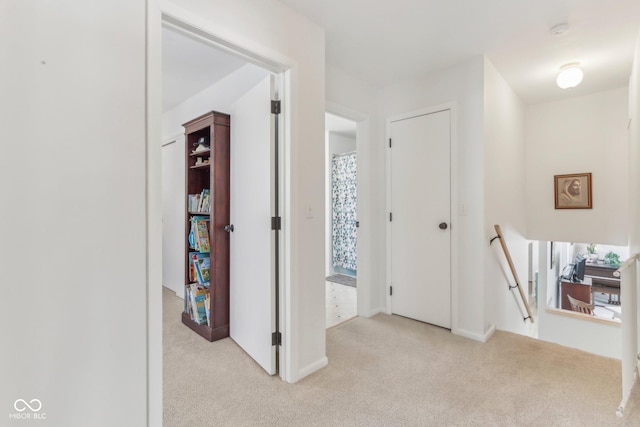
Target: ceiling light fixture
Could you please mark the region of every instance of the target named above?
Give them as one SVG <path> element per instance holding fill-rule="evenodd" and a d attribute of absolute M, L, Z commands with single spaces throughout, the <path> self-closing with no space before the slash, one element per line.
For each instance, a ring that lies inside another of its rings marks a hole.
<path fill-rule="evenodd" d="M 550 34 L 554 37 L 558 38 L 563 36 L 566 35 L 569 31 L 569 25 L 565 23 L 563 23 L 555 26 L 550 29 Z"/>
<path fill-rule="evenodd" d="M 577 86 L 582 81 L 583 77 L 583 73 L 579 66 L 579 63 L 576 62 L 563 65 L 560 69 L 560 72 L 557 77 L 556 82 L 559 87 L 563 89 L 572 88 Z"/>

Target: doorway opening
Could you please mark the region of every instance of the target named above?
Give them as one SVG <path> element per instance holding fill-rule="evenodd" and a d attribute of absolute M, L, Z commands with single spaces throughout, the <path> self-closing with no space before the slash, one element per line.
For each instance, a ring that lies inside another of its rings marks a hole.
<path fill-rule="evenodd" d="M 325 260 L 326 318 L 326 328 L 331 327 L 357 316 L 357 230 L 358 226 L 357 211 L 357 122 L 329 113 L 325 113 L 325 136 L 326 172 L 325 188 L 326 222 L 325 226 L 326 252 Z"/>
<path fill-rule="evenodd" d="M 198 33 L 188 25 L 165 16 L 162 23 L 162 158 L 163 276 L 164 296 L 174 293 L 177 298 L 185 298 L 185 271 L 190 268 L 188 254 L 192 245 L 185 237 L 185 224 L 190 224 L 192 208 L 185 208 L 187 196 L 185 152 L 187 153 L 183 124 L 208 112 L 215 111 L 230 115 L 230 199 L 225 207 L 230 213 L 230 223 L 223 228 L 229 235 L 229 281 L 227 294 L 221 293 L 228 303 L 226 326 L 233 341 L 270 374 L 278 373 L 284 378 L 286 360 L 278 359 L 278 349 L 284 349 L 280 340 L 274 342 L 274 338 L 284 334 L 284 322 L 280 321 L 285 299 L 280 290 L 285 287 L 280 283 L 279 272 L 284 270 L 284 254 L 282 231 L 272 225 L 278 223 L 286 203 L 278 194 L 284 184 L 283 161 L 283 137 L 277 130 L 279 126 L 280 104 L 272 101 L 282 99 L 285 82 L 284 67 L 266 62 L 217 43 L 215 37 Z M 188 303 L 172 305 L 179 311 L 171 317 L 180 318 L 180 310 L 189 313 Z M 209 193 L 215 193 L 214 175 L 216 171 L 212 169 Z M 215 162 L 203 158 L 201 165 Z M 198 207 L 197 212 L 209 212 Z M 212 245 L 211 257 L 216 250 Z M 210 214 L 215 215 L 215 205 Z"/>

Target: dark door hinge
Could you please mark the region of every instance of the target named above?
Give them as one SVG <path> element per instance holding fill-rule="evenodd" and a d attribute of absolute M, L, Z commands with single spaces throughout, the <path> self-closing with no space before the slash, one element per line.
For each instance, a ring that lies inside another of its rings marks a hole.
<path fill-rule="evenodd" d="M 271 229 L 274 230 L 281 230 L 281 217 L 271 217 Z"/>
<path fill-rule="evenodd" d="M 271 103 L 271 113 L 274 114 L 280 114 L 281 112 L 281 101 L 279 100 L 272 100 Z"/>
<path fill-rule="evenodd" d="M 273 332 L 272 335 L 272 346 L 281 346 L 282 344 L 282 336 L 280 332 Z"/>
<path fill-rule="evenodd" d="M 393 139 L 389 138 L 389 148 L 393 147 L 392 146 L 392 140 Z"/>
<path fill-rule="evenodd" d="M 393 293 L 392 290 L 392 286 L 390 286 L 390 295 L 389 293 L 390 297 Z"/>
<path fill-rule="evenodd" d="M 389 220 L 391 223 L 392 219 L 392 214 L 390 211 L 389 216 Z"/>

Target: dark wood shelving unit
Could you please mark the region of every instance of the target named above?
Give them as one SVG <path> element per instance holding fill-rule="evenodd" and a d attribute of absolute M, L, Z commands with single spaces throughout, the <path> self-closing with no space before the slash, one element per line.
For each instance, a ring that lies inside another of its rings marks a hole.
<path fill-rule="evenodd" d="M 210 300 L 210 326 L 195 323 L 188 312 L 182 312 L 182 322 L 197 333 L 211 342 L 229 336 L 229 233 L 224 229 L 229 223 L 230 193 L 229 181 L 230 165 L 230 115 L 213 111 L 196 118 L 184 124 L 186 152 L 185 210 L 186 214 L 185 221 L 185 288 L 190 284 L 189 269 L 190 264 L 189 253 L 193 251 L 189 244 L 189 235 L 191 228 L 191 217 L 195 215 L 209 216 L 210 262 L 210 283 L 209 288 Z M 189 212 L 189 194 L 200 194 L 203 189 L 210 189 L 211 205 L 210 212 Z M 210 150 L 193 153 L 195 143 L 203 137 L 209 142 Z M 209 164 L 195 165 L 198 157 L 210 157 Z"/>

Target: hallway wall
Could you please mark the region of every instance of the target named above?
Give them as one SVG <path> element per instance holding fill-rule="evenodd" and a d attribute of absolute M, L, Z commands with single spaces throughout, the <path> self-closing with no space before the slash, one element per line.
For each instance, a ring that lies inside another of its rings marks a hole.
<path fill-rule="evenodd" d="M 0 144 L 0 236 L 0 282 L 2 286 L 0 334 L 4 345 L 0 357 L 0 400 L 5 410 L 3 425 L 35 425 L 33 421 L 7 417 L 17 399 L 39 399 L 42 405 L 38 415 L 47 415 L 43 424 L 66 426 L 89 425 L 98 426 L 147 425 L 147 282 L 147 207 L 145 58 L 146 54 L 145 2 L 90 0 L 79 2 L 19 1 L 2 3 L 0 34 L 0 76 L 0 125 L 6 142 Z M 28 411 L 17 414 L 34 415 Z"/>
<path fill-rule="evenodd" d="M 485 200 L 484 205 L 486 242 L 496 234 L 494 224 L 500 225 L 523 291 L 527 296 L 528 292 L 527 274 L 528 244 L 526 237 L 527 225 L 525 179 L 525 107 L 523 103 L 491 63 L 485 58 L 484 77 L 484 148 Z M 517 288 L 509 290 L 515 283 L 500 242 L 496 240 L 493 244 L 485 246 L 485 269 L 484 273 L 485 291 L 485 308 L 487 313 L 485 329 L 495 325 L 497 329 L 528 335 L 533 327 L 530 321 L 523 321 L 527 314 Z"/>
<path fill-rule="evenodd" d="M 628 214 L 629 189 L 628 159 L 628 88 L 624 87 L 594 94 L 528 106 L 526 112 L 526 147 L 528 238 L 538 240 L 577 242 L 592 242 L 623 246 L 628 244 L 629 219 Z M 593 209 L 571 209 L 555 210 L 553 175 L 578 173 L 592 172 Z"/>

